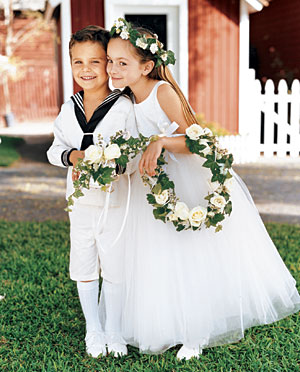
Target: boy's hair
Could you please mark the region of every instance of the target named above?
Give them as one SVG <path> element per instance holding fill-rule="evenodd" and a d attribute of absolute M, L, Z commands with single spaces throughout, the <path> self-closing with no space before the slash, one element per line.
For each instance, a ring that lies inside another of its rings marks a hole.
<path fill-rule="evenodd" d="M 75 44 L 88 41 L 95 42 L 101 44 L 105 51 L 107 50 L 107 45 L 110 38 L 109 32 L 103 28 L 99 26 L 94 25 L 90 25 L 80 30 L 79 30 L 72 34 L 69 44 L 69 53 L 71 58 L 71 52 L 72 48 Z"/>
<path fill-rule="evenodd" d="M 156 61 L 154 54 L 148 49 L 144 49 L 137 46 L 134 49 L 136 54 L 139 58 L 141 63 L 144 63 L 151 60 L 154 62 L 154 66 L 151 72 L 147 75 L 149 79 L 162 80 L 168 82 L 177 94 L 181 102 L 183 110 L 184 116 L 189 126 L 195 123 L 198 123 L 198 121 L 193 110 L 184 95 L 177 83 L 173 77 L 168 67 L 163 64 L 159 66 L 155 67 Z M 141 36 L 145 35 L 149 37 L 155 38 L 155 34 L 147 28 L 143 27 L 136 26 L 133 24 L 131 24 L 132 28 L 138 32 Z M 114 33 L 110 38 L 120 38 L 120 34 Z"/>

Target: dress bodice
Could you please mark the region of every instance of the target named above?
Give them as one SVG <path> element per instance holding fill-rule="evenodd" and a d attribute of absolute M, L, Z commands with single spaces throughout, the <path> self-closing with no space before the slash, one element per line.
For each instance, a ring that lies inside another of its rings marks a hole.
<path fill-rule="evenodd" d="M 148 137 L 152 135 L 161 133 L 159 126 L 166 122 L 170 125 L 170 120 L 162 109 L 158 101 L 157 96 L 157 91 L 159 86 L 163 84 L 169 84 L 164 81 L 159 81 L 154 87 L 149 95 L 145 100 L 140 103 L 134 103 L 134 109 L 136 117 L 138 131 L 144 135 Z"/>

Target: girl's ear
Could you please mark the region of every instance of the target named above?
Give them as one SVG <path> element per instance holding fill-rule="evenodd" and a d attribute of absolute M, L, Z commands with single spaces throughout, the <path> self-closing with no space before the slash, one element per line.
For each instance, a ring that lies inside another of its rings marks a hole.
<path fill-rule="evenodd" d="M 147 61 L 144 65 L 143 69 L 143 73 L 141 73 L 145 76 L 149 74 L 153 69 L 155 65 L 154 61 L 150 60 L 151 61 Z"/>

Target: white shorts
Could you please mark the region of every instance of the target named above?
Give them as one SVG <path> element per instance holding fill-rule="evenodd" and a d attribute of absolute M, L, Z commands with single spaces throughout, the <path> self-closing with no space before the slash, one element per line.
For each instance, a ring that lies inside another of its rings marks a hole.
<path fill-rule="evenodd" d="M 75 202 L 72 212 L 69 212 L 70 224 L 70 240 L 71 244 L 70 255 L 70 276 L 72 280 L 79 281 L 88 281 L 98 279 L 101 269 L 101 276 L 105 279 L 113 283 L 118 283 L 122 282 L 123 272 L 124 253 L 123 249 L 122 238 L 112 247 L 113 242 L 117 236 L 120 230 L 124 213 L 124 209 L 119 207 L 109 208 L 106 225 L 104 229 L 103 233 L 99 234 L 100 226 L 98 222 L 104 207 L 81 204 Z"/>

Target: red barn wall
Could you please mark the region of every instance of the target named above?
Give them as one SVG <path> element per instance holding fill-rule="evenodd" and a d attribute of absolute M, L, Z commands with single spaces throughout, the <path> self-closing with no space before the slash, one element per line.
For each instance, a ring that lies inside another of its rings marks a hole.
<path fill-rule="evenodd" d="M 22 68 L 22 77 L 15 81 L 9 80 L 9 87 L 11 106 L 12 111 L 18 121 L 30 120 L 51 119 L 57 115 L 58 111 L 58 87 L 57 68 L 55 50 L 55 40 L 53 31 L 41 31 L 27 39 L 15 49 L 14 55 L 20 58 L 24 65 Z M 14 35 L 25 26 L 33 21 L 29 19 L 21 19 L 15 18 L 13 24 Z M 0 84 L 0 100 L 2 103 L 0 106 L 0 116 L 2 117 L 5 113 L 5 101 L 2 84 Z M 6 27 L 1 24 L 0 29 L 1 44 L 0 53 L 4 53 L 4 42 L 6 35 Z"/>
<path fill-rule="evenodd" d="M 191 105 L 197 113 L 203 113 L 206 121 L 214 121 L 231 132 L 238 132 L 238 87 L 239 43 L 239 0 L 189 0 L 189 97 Z"/>
<path fill-rule="evenodd" d="M 72 27 L 72 31 L 74 32 L 80 29 L 89 25 L 96 25 L 104 27 L 104 0 L 90 0 L 86 1 L 78 0 L 71 0 L 71 5 Z"/>
<path fill-rule="evenodd" d="M 263 81 L 267 79 L 273 79 L 277 85 L 279 79 L 283 78 L 287 80 L 289 85 L 294 78 L 300 79 L 300 44 L 299 40 L 300 32 L 300 5 L 299 0 L 272 0 L 269 6 L 265 8 L 260 12 L 250 15 L 250 40 L 252 47 L 254 47 L 257 53 L 258 64 L 257 73 L 257 77 Z"/>

